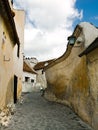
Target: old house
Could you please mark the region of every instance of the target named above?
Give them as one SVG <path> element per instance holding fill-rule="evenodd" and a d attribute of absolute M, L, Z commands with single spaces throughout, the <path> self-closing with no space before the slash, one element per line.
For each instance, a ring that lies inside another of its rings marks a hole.
<path fill-rule="evenodd" d="M 24 11 L 21 11 L 15 10 L 12 8 L 12 4 L 10 0 L 0 0 L 0 109 L 2 109 L 8 104 L 11 102 L 17 103 L 17 98 L 20 96 L 22 88 L 22 79 L 23 57 L 23 42 L 24 36 L 23 38 L 24 32 L 24 18 L 25 14 Z"/>
<path fill-rule="evenodd" d="M 35 88 L 36 78 L 37 72 L 32 68 L 28 62 L 24 60 L 23 67 L 23 79 L 22 92 L 32 92 Z"/>
<path fill-rule="evenodd" d="M 73 36 L 68 37 L 69 42 L 68 43 L 67 49 L 64 55 L 59 58 L 44 68 L 45 74 L 46 72 L 47 85 L 47 89 L 45 93 L 45 98 L 49 99 L 50 100 L 60 102 L 67 105 L 73 109 L 82 119 L 90 125 L 96 130 L 98 129 L 98 87 L 97 83 L 98 73 L 98 57 L 98 28 L 91 24 L 86 22 L 83 22 L 76 26 L 76 27 L 72 35 Z"/>
<path fill-rule="evenodd" d="M 51 60 L 43 61 L 37 63 L 34 67 L 35 71 L 37 71 L 38 75 L 37 73 L 36 82 L 36 87 L 39 89 L 45 89 L 47 86 L 45 73 L 43 72 L 43 68 L 52 62 L 54 59 Z"/>

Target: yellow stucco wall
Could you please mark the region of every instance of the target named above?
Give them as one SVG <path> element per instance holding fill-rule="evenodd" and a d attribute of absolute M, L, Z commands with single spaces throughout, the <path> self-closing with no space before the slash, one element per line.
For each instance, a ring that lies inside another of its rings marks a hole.
<path fill-rule="evenodd" d="M 96 60 L 92 63 L 91 64 L 90 60 L 97 59 L 98 55 L 98 48 L 95 52 L 95 50 L 87 56 L 80 57 L 78 56 L 83 49 L 84 48 L 82 44 L 78 45 L 76 42 L 75 44 L 71 51 L 70 55 L 66 59 L 59 63 L 47 69 L 46 68 L 45 74 L 46 72 L 47 85 L 47 89 L 45 95 L 46 98 L 50 100 L 52 100 L 66 104 L 72 108 L 82 119 L 92 126 L 97 130 L 98 126 L 98 86 L 97 80 L 98 78 L 98 60 Z"/>
<path fill-rule="evenodd" d="M 23 65 L 23 53 L 24 33 L 24 29 L 25 15 L 24 11 L 17 11 L 13 9 L 15 13 L 15 17 L 14 17 L 16 28 L 18 35 L 20 43 L 20 45 L 19 58 L 17 55 L 17 48 L 18 48 L 17 44 L 13 43 L 12 39 L 11 41 L 10 31 L 7 27 L 6 24 L 6 20 L 5 22 L 1 16 L 0 17 L 0 109 L 3 109 L 8 103 L 13 102 L 14 86 L 14 75 L 16 75 L 18 79 L 17 86 L 17 92 L 18 98 L 21 94 L 22 88 L 22 83 Z"/>
<path fill-rule="evenodd" d="M 93 103 L 92 119 L 92 126 L 97 130 L 98 128 L 98 48 L 96 48 L 96 49 L 92 51 L 92 52 L 87 55 L 87 59 L 88 69 L 88 74 L 90 85 L 89 89 L 90 93 L 90 97 L 92 97 Z"/>
<path fill-rule="evenodd" d="M 1 16 L 0 17 L 0 109 L 2 109 L 5 105 L 5 104 L 9 102 L 9 101 L 8 97 L 9 98 L 11 99 L 13 96 L 12 91 L 13 93 L 13 63 L 14 65 L 13 60 L 13 49 L 14 45 L 10 38 L 9 39 L 9 34 L 7 29 Z M 6 96 L 9 95 L 10 95 L 10 97 Z M 4 31 L 4 36 L 3 34 Z M 5 37 L 7 38 L 4 38 Z"/>

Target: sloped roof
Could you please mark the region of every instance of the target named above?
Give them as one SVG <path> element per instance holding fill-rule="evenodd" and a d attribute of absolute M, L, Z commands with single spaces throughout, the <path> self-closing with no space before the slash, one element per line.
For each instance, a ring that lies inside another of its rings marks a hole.
<path fill-rule="evenodd" d="M 7 29 L 8 27 L 9 32 L 11 35 L 9 36 L 13 36 L 12 37 L 15 42 L 13 43 L 17 44 L 15 43 L 20 44 L 19 38 L 17 33 L 14 20 L 13 15 L 13 13 L 10 7 L 9 2 L 8 0 L 0 0 L 0 14 L 4 19 Z"/>
<path fill-rule="evenodd" d="M 28 72 L 33 74 L 37 74 L 37 72 L 32 68 L 30 66 L 25 60 L 23 63 L 23 71 Z"/>
<path fill-rule="evenodd" d="M 56 59 L 50 59 L 52 60 L 42 61 L 37 63 L 34 67 L 35 70 L 38 70 L 42 69 L 49 64 L 55 60 Z"/>
<path fill-rule="evenodd" d="M 98 37 L 92 42 L 93 43 L 89 45 L 83 52 L 79 54 L 79 57 L 83 57 L 82 56 L 87 54 L 94 50 L 94 49 L 98 48 Z"/>

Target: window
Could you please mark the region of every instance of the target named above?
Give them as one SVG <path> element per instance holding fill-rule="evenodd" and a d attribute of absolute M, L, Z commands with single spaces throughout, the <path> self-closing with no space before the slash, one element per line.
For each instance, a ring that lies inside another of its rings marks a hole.
<path fill-rule="evenodd" d="M 34 83 L 34 79 L 31 79 L 31 83 Z"/>
<path fill-rule="evenodd" d="M 25 77 L 25 82 L 29 82 L 30 78 L 29 77 Z"/>
<path fill-rule="evenodd" d="M 44 74 L 44 71 L 42 69 L 42 74 Z"/>
<path fill-rule="evenodd" d="M 17 57 L 19 57 L 20 45 L 18 43 L 17 52 Z"/>
<path fill-rule="evenodd" d="M 4 33 L 3 31 L 2 40 L 3 45 L 4 44 L 6 39 L 5 31 Z"/>

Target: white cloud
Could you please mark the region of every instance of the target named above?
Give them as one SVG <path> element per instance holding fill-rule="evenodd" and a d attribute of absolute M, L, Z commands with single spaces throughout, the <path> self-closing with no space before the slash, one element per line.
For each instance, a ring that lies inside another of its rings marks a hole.
<path fill-rule="evenodd" d="M 27 21 L 26 19 L 25 36 L 25 55 L 30 56 L 35 56 L 40 60 L 46 60 L 52 58 L 58 57 L 62 55 L 65 52 L 66 48 L 67 40 L 66 40 L 69 35 L 71 35 L 72 29 L 72 25 L 74 20 L 77 19 L 81 19 L 83 16 L 83 11 L 79 12 L 75 7 L 75 4 L 76 0 L 14 0 L 16 9 L 17 8 L 21 8 L 25 10 L 26 11 Z"/>

